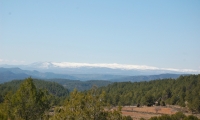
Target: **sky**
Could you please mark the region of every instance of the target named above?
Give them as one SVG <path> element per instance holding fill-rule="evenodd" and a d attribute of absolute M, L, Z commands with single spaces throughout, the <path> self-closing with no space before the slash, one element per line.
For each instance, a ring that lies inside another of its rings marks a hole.
<path fill-rule="evenodd" d="M 200 70 L 200 0 L 142 0 L 128 0 L 124 1 L 116 0 L 61 0 L 54 1 L 50 0 L 0 0 L 0 64 L 29 64 L 41 61 L 90 63 L 92 64 L 99 63 L 141 65 L 154 66 L 160 68 L 193 69 Z"/>

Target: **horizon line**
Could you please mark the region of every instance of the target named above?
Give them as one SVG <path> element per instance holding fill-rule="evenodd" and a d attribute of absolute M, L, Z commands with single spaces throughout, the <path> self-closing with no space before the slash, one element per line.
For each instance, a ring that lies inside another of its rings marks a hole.
<path fill-rule="evenodd" d="M 153 66 L 143 65 L 126 64 L 112 63 L 88 63 L 82 62 L 84 63 L 76 62 L 53 62 L 46 61 L 42 62 L 37 62 L 26 64 L 19 64 L 15 65 L 11 64 L 1 64 L 1 62 L 0 61 L 0 65 L 17 66 L 22 65 L 26 66 L 37 65 L 41 64 L 40 68 L 46 68 L 46 69 L 50 67 L 50 66 L 53 67 L 68 68 L 72 68 L 89 67 L 94 67 L 107 68 L 114 69 L 131 70 L 162 70 L 178 72 L 182 72 L 187 73 L 185 72 L 196 73 L 200 73 L 200 70 L 190 69 L 185 69 L 169 68 L 161 68 Z"/>

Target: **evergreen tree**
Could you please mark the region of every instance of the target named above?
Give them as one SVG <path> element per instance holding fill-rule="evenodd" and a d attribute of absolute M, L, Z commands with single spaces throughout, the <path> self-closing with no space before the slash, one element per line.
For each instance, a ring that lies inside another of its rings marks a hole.
<path fill-rule="evenodd" d="M 104 92 L 99 95 L 97 94 L 96 89 L 97 88 L 94 88 L 89 91 L 85 93 L 77 92 L 79 91 L 75 90 L 70 94 L 70 98 L 66 100 L 65 104 L 63 106 L 56 109 L 55 114 L 51 119 L 54 120 L 130 120 L 130 117 L 123 117 L 121 114 L 121 108 L 114 110 L 111 111 L 110 108 L 106 107 L 107 106 L 105 102 L 105 92 Z"/>
<path fill-rule="evenodd" d="M 45 111 L 49 109 L 49 103 L 47 94 L 48 93 L 41 90 L 37 91 L 32 79 L 33 78 L 28 78 L 24 80 L 24 81 L 20 86 L 20 87 L 14 95 L 10 94 L 8 94 L 5 98 L 4 105 L 7 109 L 7 114 L 9 117 L 9 119 L 28 120 L 35 120 L 43 117 Z"/>

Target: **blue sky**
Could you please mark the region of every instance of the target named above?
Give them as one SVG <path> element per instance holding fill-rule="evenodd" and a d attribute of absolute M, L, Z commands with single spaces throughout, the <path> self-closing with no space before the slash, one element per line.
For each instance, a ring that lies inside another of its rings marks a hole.
<path fill-rule="evenodd" d="M 124 1 L 114 0 L 81 0 L 79 1 L 75 0 L 71 1 L 63 0 L 52 1 L 48 0 L 0 0 L 0 64 L 27 64 L 40 61 L 69 62 L 92 63 L 117 63 L 122 64 L 145 65 L 166 68 L 189 69 L 200 70 L 200 0 L 165 0 L 151 0 L 153 1 L 145 0 L 128 0 Z"/>

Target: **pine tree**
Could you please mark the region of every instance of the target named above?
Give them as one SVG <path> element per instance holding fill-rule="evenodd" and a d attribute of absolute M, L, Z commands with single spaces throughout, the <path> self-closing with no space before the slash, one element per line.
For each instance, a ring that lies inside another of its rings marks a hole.
<path fill-rule="evenodd" d="M 75 90 L 70 94 L 70 98 L 66 100 L 64 105 L 63 106 L 56 109 L 55 114 L 51 119 L 54 120 L 129 120 L 132 118 L 128 117 L 123 117 L 121 114 L 121 109 L 116 109 L 111 111 L 109 107 L 105 107 L 107 106 L 105 102 L 105 92 L 104 92 L 99 95 L 97 94 L 96 89 L 97 88 L 94 88 L 92 89 L 86 93 L 82 93 Z"/>
<path fill-rule="evenodd" d="M 41 118 L 44 114 L 45 111 L 49 109 L 50 106 L 49 105 L 47 93 L 41 90 L 37 91 L 32 79 L 33 78 L 28 78 L 24 80 L 24 81 L 20 86 L 20 87 L 14 95 L 10 94 L 5 97 L 4 106 L 6 106 L 7 114 L 8 115 L 10 119 L 27 120 L 35 120 Z"/>

